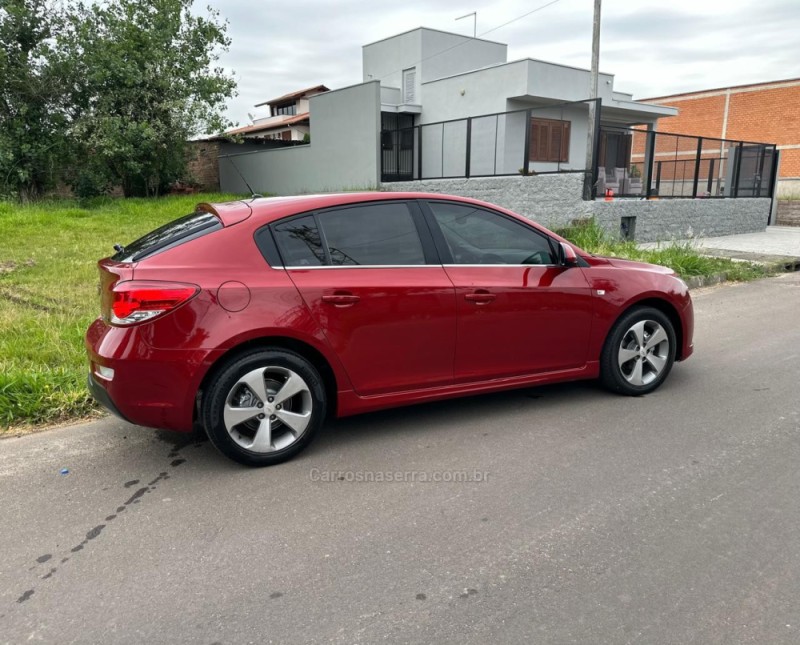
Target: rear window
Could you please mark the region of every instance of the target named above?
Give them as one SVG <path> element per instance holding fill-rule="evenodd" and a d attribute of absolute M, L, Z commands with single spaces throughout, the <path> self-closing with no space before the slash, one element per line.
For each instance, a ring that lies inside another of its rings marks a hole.
<path fill-rule="evenodd" d="M 113 260 L 119 262 L 134 262 L 145 258 L 154 254 L 222 228 L 222 224 L 215 215 L 205 212 L 196 212 L 177 219 L 154 230 L 135 241 L 123 247 L 121 251 L 112 256 Z"/>

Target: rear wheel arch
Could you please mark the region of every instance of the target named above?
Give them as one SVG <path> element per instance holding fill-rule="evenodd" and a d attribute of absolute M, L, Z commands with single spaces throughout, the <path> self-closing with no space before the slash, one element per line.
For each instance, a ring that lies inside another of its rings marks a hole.
<path fill-rule="evenodd" d="M 269 348 L 286 350 L 296 353 L 310 362 L 318 372 L 323 382 L 328 402 L 328 413 L 331 418 L 335 418 L 337 410 L 338 383 L 334 371 L 326 357 L 318 350 L 308 343 L 290 337 L 274 336 L 265 336 L 243 342 L 229 349 L 213 363 L 204 376 L 196 394 L 194 414 L 194 420 L 197 421 L 203 393 L 217 374 L 226 367 L 248 353 Z"/>

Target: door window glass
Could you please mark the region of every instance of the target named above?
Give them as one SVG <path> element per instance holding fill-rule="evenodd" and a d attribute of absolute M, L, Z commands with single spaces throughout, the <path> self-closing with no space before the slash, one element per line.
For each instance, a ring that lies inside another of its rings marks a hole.
<path fill-rule="evenodd" d="M 446 241 L 455 264 L 554 264 L 555 262 L 550 244 L 546 237 L 526 226 L 502 215 L 468 205 L 439 202 L 430 202 L 429 205 Z"/>

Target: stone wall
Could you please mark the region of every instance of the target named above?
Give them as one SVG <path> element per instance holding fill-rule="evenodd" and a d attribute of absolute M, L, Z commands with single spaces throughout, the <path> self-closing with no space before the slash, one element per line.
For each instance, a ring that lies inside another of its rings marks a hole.
<path fill-rule="evenodd" d="M 582 199 L 583 173 L 529 176 L 433 180 L 383 183 L 380 190 L 426 192 L 458 195 L 490 202 L 517 212 L 549 228 L 563 227 L 576 220 L 592 217 L 612 234 L 619 234 L 622 217 L 635 217 L 635 240 L 645 242 L 701 236 L 708 237 L 762 231 L 766 229 L 772 200 L 765 198 L 715 199 L 669 199 L 649 200 L 623 199 L 588 201 Z"/>
<path fill-rule="evenodd" d="M 800 201 L 786 201 L 782 200 L 778 202 L 777 211 L 777 224 L 785 226 L 800 226 Z"/>

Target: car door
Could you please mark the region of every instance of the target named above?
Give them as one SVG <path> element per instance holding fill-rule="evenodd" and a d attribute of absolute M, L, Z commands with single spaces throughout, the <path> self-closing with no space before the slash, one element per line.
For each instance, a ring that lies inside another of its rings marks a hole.
<path fill-rule="evenodd" d="M 556 263 L 554 243 L 543 233 L 507 215 L 468 204 L 443 201 L 427 201 L 423 205 L 447 273 L 456 288 L 458 316 L 455 376 L 458 381 L 478 380 L 578 368 L 586 364 L 592 314 L 591 290 L 581 268 L 560 266 Z"/>
<path fill-rule="evenodd" d="M 329 209 L 282 221 L 272 226 L 287 271 L 333 349 L 338 354 L 358 395 L 370 395 L 449 384 L 453 382 L 456 322 L 456 304 L 454 287 L 438 259 L 432 239 L 417 204 L 404 201 L 362 203 Z"/>

